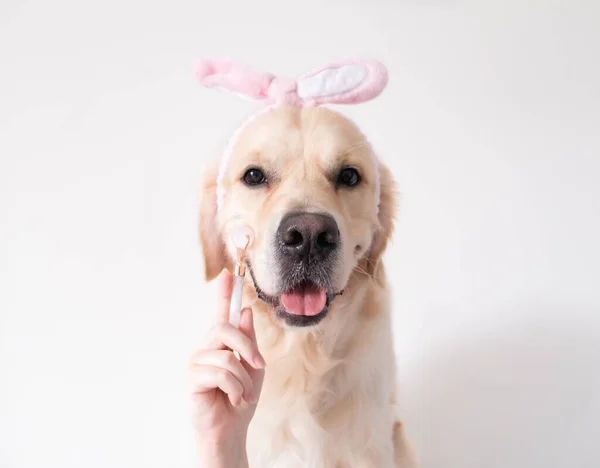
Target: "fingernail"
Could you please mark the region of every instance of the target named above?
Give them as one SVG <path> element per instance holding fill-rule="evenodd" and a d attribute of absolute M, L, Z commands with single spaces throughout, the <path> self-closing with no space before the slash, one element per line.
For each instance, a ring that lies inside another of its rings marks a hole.
<path fill-rule="evenodd" d="M 245 400 L 249 403 L 253 404 L 256 403 L 257 399 L 256 398 L 253 394 L 249 394 L 244 396 L 244 400 Z"/>
<path fill-rule="evenodd" d="M 254 362 L 255 365 L 260 368 L 264 368 L 266 365 L 266 363 L 264 359 L 261 355 L 259 355 L 255 357 Z"/>

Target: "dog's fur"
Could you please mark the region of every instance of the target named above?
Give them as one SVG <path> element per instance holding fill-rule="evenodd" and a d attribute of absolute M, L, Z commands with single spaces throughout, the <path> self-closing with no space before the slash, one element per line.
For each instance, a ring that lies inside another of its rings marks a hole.
<path fill-rule="evenodd" d="M 258 286 L 270 294 L 275 294 L 277 267 L 273 260 L 271 240 L 281 217 L 289 211 L 300 210 L 330 213 L 338 223 L 343 246 L 340 261 L 336 263 L 335 287 L 345 291 L 331 302 L 327 316 L 318 325 L 307 328 L 293 328 L 281 322 L 274 313 L 273 308 L 258 298 L 252 279 L 246 274 L 244 289 L 244 304 L 253 308 L 259 348 L 267 361 L 265 381 L 256 412 L 249 429 L 247 451 L 251 467 L 319 468 L 414 467 L 416 463 L 405 440 L 402 424 L 396 416 L 395 372 L 389 290 L 381 258 L 392 232 L 396 205 L 395 185 L 389 170 L 380 164 L 381 195 L 379 213 L 374 212 L 375 199 L 374 182 L 377 169 L 368 155 L 370 147 L 357 127 L 341 115 L 328 109 L 280 107 L 258 117 L 245 128 L 233 150 L 224 181 L 228 196 L 221 210 L 216 209 L 216 168 L 208 169 L 205 179 L 201 206 L 200 231 L 207 280 L 213 279 L 224 268 L 233 266 L 226 234 L 233 224 L 247 223 L 255 231 L 255 239 L 249 256 Z M 361 169 L 362 185 L 351 190 L 336 188 L 327 175 L 336 168 L 348 164 Z M 274 177 L 266 188 L 250 188 L 239 182 L 244 170 L 253 165 L 266 166 Z"/>

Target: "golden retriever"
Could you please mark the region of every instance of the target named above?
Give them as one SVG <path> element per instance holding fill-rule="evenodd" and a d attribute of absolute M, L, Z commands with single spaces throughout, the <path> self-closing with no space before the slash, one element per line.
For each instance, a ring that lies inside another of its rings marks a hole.
<path fill-rule="evenodd" d="M 247 450 L 250 467 L 320 468 L 413 467 L 417 465 L 405 439 L 403 428 L 396 411 L 396 384 L 389 288 L 381 258 L 392 233 L 396 208 L 395 184 L 389 169 L 372 157 L 370 145 L 355 124 L 331 109 L 280 106 L 255 118 L 242 131 L 232 151 L 223 183 L 229 196 L 217 213 L 216 166 L 208 170 L 204 179 L 199 228 L 207 280 L 213 279 L 225 268 L 232 268 L 233 260 L 227 238 L 228 229 L 241 222 L 251 227 L 256 235 L 247 257 L 248 269 L 244 282 L 243 305 L 253 308 L 258 345 L 267 363 L 262 393 L 249 428 Z M 374 186 L 376 177 L 380 177 L 380 205 L 377 213 Z"/>

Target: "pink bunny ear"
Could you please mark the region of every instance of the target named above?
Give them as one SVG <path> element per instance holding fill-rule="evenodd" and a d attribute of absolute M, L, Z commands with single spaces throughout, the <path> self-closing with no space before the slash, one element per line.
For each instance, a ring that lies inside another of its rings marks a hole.
<path fill-rule="evenodd" d="M 267 99 L 270 85 L 274 78 L 274 75 L 267 73 L 259 73 L 243 65 L 237 64 L 227 60 L 216 60 L 208 58 L 202 58 L 196 63 L 195 76 L 199 83 L 206 87 L 212 87 L 219 88 L 254 99 Z"/>
<path fill-rule="evenodd" d="M 374 60 L 365 60 L 352 59 L 330 63 L 298 78 L 296 93 L 302 101 L 304 106 L 312 106 L 326 103 L 345 104 L 354 104 L 370 100 L 378 96 L 388 83 L 388 73 L 384 65 Z"/>
<path fill-rule="evenodd" d="M 200 59 L 197 64 L 195 75 L 200 84 L 207 87 L 217 87 L 243 96 L 276 104 L 284 103 L 300 107 L 308 107 L 327 103 L 342 104 L 353 104 L 363 102 L 374 98 L 380 94 L 387 84 L 388 76 L 386 68 L 379 62 L 372 60 L 346 60 L 330 63 L 296 79 L 289 79 L 277 77 L 269 73 L 256 72 L 245 66 L 224 60 Z"/>

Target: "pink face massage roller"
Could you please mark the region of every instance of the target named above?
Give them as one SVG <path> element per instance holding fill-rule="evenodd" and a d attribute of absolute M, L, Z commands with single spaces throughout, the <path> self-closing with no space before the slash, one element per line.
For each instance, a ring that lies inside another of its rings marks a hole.
<path fill-rule="evenodd" d="M 246 268 L 244 264 L 246 253 L 253 240 L 253 234 L 251 229 L 246 226 L 241 226 L 232 232 L 231 240 L 237 251 L 237 257 L 234 272 L 234 276 L 230 306 L 229 311 L 229 323 L 235 327 L 239 327 L 241 309 L 242 293 L 243 279 L 245 275 Z"/>

